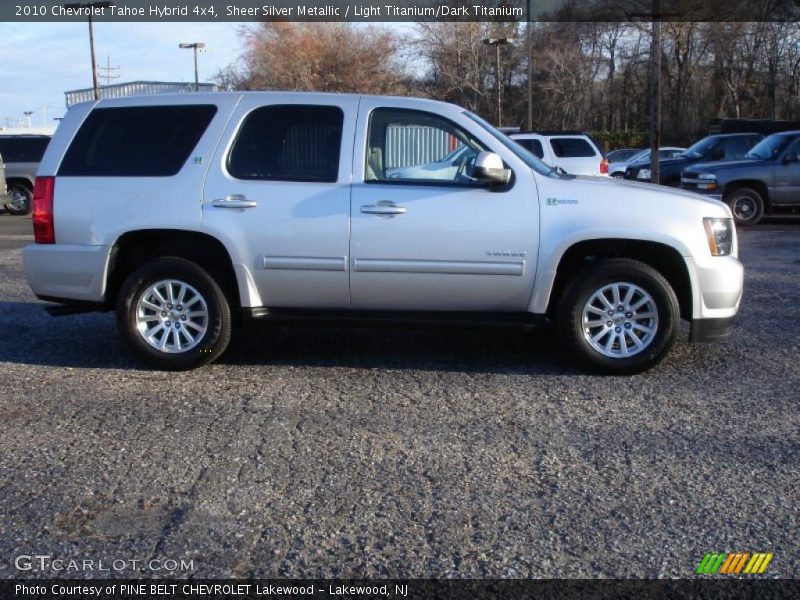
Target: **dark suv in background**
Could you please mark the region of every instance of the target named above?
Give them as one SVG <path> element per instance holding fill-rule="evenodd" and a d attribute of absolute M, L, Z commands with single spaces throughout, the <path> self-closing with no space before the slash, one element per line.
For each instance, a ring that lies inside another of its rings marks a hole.
<path fill-rule="evenodd" d="M 690 147 L 679 157 L 659 160 L 659 184 L 676 187 L 680 185 L 682 171 L 693 164 L 717 161 L 740 159 L 756 144 L 763 139 L 762 135 L 754 133 L 745 133 L 741 134 L 724 134 L 707 136 Z M 651 164 L 649 159 L 629 165 L 626 170 L 623 178 L 633 180 L 650 181 L 651 173 Z"/>
<path fill-rule="evenodd" d="M 40 135 L 12 135 L 8 136 L 0 136 L 0 155 L 5 163 L 6 169 L 6 180 L 8 188 L 8 197 L 3 202 L 5 210 L 14 215 L 25 215 L 31 212 L 33 195 L 33 188 L 37 170 L 40 162 L 50 140 L 50 136 Z"/>
<path fill-rule="evenodd" d="M 721 199 L 729 204 L 738 225 L 753 225 L 759 222 L 766 211 L 777 209 L 800 209 L 800 131 L 791 131 L 771 135 L 753 147 L 742 160 L 729 161 L 718 163 L 700 163 L 683 170 L 681 182 L 682 188 Z"/>

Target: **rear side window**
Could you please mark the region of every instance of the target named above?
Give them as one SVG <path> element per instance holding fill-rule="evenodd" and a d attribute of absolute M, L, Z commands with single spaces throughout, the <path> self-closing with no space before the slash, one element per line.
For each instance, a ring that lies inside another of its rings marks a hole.
<path fill-rule="evenodd" d="M 86 119 L 69 148 L 58 172 L 58 176 L 171 176 L 178 173 L 197 144 L 217 110 L 214 105 L 184 105 L 180 106 L 156 106 L 95 109 Z"/>
<path fill-rule="evenodd" d="M 536 139 L 514 139 L 517 143 L 536 156 L 541 159 L 544 157 L 543 147 L 540 141 Z"/>
<path fill-rule="evenodd" d="M 585 157 L 592 157 L 596 156 L 595 150 L 586 140 L 579 138 L 551 138 L 550 140 L 554 153 L 558 157 L 570 158 Z"/>
<path fill-rule="evenodd" d="M 337 181 L 344 115 L 340 108 L 332 106 L 306 105 L 275 105 L 262 107 L 253 111 L 246 117 L 232 148 L 228 160 L 228 172 L 237 179 L 321 182 L 333 182 Z"/>
<path fill-rule="evenodd" d="M 0 137 L 0 155 L 5 163 L 26 162 L 36 163 L 40 162 L 49 142 L 49 138 L 39 137 L 21 137 L 17 138 L 9 137 L 4 138 Z"/>

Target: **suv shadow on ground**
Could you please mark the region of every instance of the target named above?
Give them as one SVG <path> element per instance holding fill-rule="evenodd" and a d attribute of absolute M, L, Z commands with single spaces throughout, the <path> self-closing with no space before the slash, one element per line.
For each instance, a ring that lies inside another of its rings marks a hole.
<path fill-rule="evenodd" d="M 495 374 L 506 373 L 540 375 L 567 375 L 580 373 L 558 346 L 550 329 L 545 326 L 532 330 L 477 328 L 465 330 L 449 327 L 403 329 L 395 326 L 356 328 L 302 325 L 287 327 L 255 320 L 245 320 L 239 326 L 235 341 L 217 363 L 224 365 L 244 365 L 353 368 L 463 372 Z M 59 367 L 82 368 L 147 369 L 129 358 L 117 333 L 113 313 L 89 313 L 55 318 L 45 313 L 43 304 L 34 302 L 0 302 L 0 342 L 0 361 Z"/>

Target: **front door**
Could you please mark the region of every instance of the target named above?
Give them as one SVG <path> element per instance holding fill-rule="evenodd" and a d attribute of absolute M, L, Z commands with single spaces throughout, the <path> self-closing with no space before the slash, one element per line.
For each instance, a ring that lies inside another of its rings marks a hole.
<path fill-rule="evenodd" d="M 535 271 L 538 240 L 538 203 L 530 169 L 519 168 L 509 185 L 494 190 L 470 177 L 472 163 L 479 152 L 501 144 L 461 114 L 446 116 L 425 111 L 388 107 L 378 99 L 363 98 L 355 154 L 356 165 L 351 205 L 351 295 L 353 308 L 395 310 L 524 311 L 530 297 Z M 456 155 L 456 165 L 443 158 Z"/>
<path fill-rule="evenodd" d="M 800 139 L 791 144 L 781 159 L 775 161 L 774 170 L 774 203 L 777 205 L 792 205 L 796 206 L 800 205 Z"/>
<path fill-rule="evenodd" d="M 359 98 L 318 96 L 298 104 L 291 96 L 254 94 L 243 96 L 230 121 L 223 139 L 229 141 L 218 148 L 205 185 L 202 229 L 222 241 L 231 252 L 239 280 L 245 279 L 256 292 L 243 299 L 245 306 L 316 308 L 341 308 L 349 306 L 349 285 L 347 267 L 349 235 L 350 181 L 353 136 L 342 133 L 354 131 Z"/>

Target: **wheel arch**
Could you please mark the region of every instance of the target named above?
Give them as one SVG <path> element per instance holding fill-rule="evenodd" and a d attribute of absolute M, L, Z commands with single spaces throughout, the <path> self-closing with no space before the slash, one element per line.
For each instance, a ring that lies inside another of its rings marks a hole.
<path fill-rule="evenodd" d="M 627 258 L 647 264 L 660 273 L 670 284 L 678 298 L 681 317 L 687 320 L 692 320 L 693 296 L 690 274 L 685 260 L 679 251 L 666 243 L 647 240 L 616 238 L 597 238 L 575 242 L 563 252 L 558 262 L 547 302 L 546 315 L 554 319 L 560 297 L 571 277 L 581 268 L 589 262 L 605 258 Z"/>
<path fill-rule="evenodd" d="M 771 201 L 768 186 L 764 181 L 757 179 L 742 179 L 732 181 L 725 184 L 722 194 L 723 200 L 729 195 L 741 188 L 750 188 L 756 190 L 762 197 L 765 209 L 771 208 Z"/>
<path fill-rule="evenodd" d="M 156 258 L 166 256 L 174 256 L 194 262 L 214 277 L 234 307 L 242 306 L 237 274 L 229 251 L 219 239 L 205 233 L 190 230 L 170 229 L 147 229 L 126 232 L 119 236 L 110 249 L 106 273 L 105 300 L 107 304 L 113 306 L 125 279 L 139 267 Z"/>

